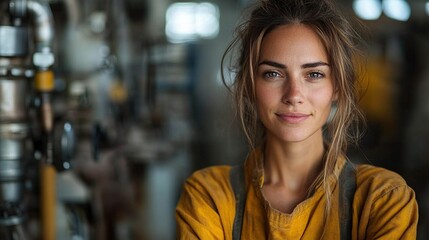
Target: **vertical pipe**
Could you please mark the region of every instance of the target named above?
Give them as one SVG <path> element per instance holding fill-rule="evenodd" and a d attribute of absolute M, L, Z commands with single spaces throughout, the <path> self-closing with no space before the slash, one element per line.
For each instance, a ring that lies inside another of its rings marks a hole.
<path fill-rule="evenodd" d="M 40 167 L 41 199 L 41 214 L 42 236 L 42 240 L 56 240 L 56 170 L 53 164 L 54 161 L 53 156 L 53 112 L 50 93 L 54 88 L 54 75 L 50 68 L 54 62 L 54 57 L 51 51 L 51 47 L 54 34 L 54 27 L 52 14 L 48 5 L 32 0 L 26 0 L 26 10 L 32 18 L 34 25 L 34 32 L 35 52 L 33 55 L 33 64 L 36 68 L 35 79 L 35 90 L 40 94 L 41 100 L 41 109 L 40 113 L 43 135 L 45 143 L 45 147 Z"/>
<path fill-rule="evenodd" d="M 41 239 L 46 240 L 56 240 L 56 222 L 55 218 L 56 212 L 56 171 L 53 165 L 45 162 L 41 162 L 40 171 L 41 176 L 40 183 L 42 187 L 41 190 L 41 209 L 42 235 Z"/>
<path fill-rule="evenodd" d="M 45 146 L 43 157 L 40 167 L 41 201 L 42 240 L 56 240 L 56 218 L 55 220 L 56 212 L 56 170 L 53 164 L 53 155 L 52 140 L 53 132 L 52 134 L 53 126 L 53 113 L 50 96 L 50 92 L 54 89 L 54 73 L 50 70 L 45 70 L 36 72 L 35 79 L 35 88 L 40 94 L 41 99 L 40 114 Z"/>

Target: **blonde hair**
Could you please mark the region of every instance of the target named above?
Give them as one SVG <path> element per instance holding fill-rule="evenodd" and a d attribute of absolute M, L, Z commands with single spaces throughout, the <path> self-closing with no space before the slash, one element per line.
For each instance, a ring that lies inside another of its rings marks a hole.
<path fill-rule="evenodd" d="M 314 183 L 310 190 L 323 183 L 325 191 L 328 213 L 331 205 L 331 189 L 326 179 L 333 173 L 335 164 L 340 155 L 345 155 L 349 142 L 356 142 L 359 136 L 358 127 L 359 119 L 363 118 L 358 106 L 357 82 L 355 56 L 358 52 L 357 44 L 360 38 L 351 25 L 328 0 L 262 0 L 253 9 L 249 19 L 238 26 L 236 36 L 225 52 L 222 61 L 222 66 L 224 66 L 228 55 L 239 46 L 239 56 L 234 62 L 234 57 L 230 57 L 234 63 L 232 67 L 236 74 L 232 85 L 228 85 L 224 75 L 222 76 L 225 84 L 233 95 L 238 116 L 244 133 L 247 138 L 252 149 L 262 143 L 264 134 L 264 128 L 257 116 L 254 78 L 262 40 L 266 34 L 279 26 L 289 24 L 304 24 L 312 28 L 318 35 L 322 41 L 327 52 L 332 71 L 334 89 L 337 95 L 336 105 L 337 109 L 331 121 L 327 124 L 324 134 L 327 147 L 325 155 L 324 169 Z"/>

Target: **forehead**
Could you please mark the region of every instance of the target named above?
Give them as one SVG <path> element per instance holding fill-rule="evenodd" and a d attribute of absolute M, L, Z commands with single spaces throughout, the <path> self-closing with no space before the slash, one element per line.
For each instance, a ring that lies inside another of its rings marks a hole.
<path fill-rule="evenodd" d="M 265 35 L 262 41 L 260 51 L 260 60 L 265 60 L 267 59 L 280 61 L 280 62 L 292 60 L 304 61 L 321 61 L 328 62 L 328 55 L 325 47 L 319 35 L 309 26 L 302 24 L 290 24 L 277 27 Z"/>

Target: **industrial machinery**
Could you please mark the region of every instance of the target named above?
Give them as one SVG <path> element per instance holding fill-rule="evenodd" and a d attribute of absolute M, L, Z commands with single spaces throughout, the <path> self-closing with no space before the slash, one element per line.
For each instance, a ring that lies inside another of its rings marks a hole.
<path fill-rule="evenodd" d="M 82 58 L 81 51 L 66 51 L 67 65 L 60 66 L 61 70 L 69 71 L 64 78 L 69 77 L 70 88 L 65 90 L 64 85 L 60 97 L 64 104 L 60 112 L 56 112 L 57 95 L 58 91 L 55 86 L 54 65 L 58 54 L 54 50 L 54 44 L 64 44 L 60 38 L 61 34 L 54 34 L 54 15 L 51 8 L 53 1 L 33 0 L 0 0 L 0 239 L 10 240 L 41 239 L 45 240 L 62 239 L 89 239 L 88 227 L 84 215 L 90 215 L 95 226 L 91 236 L 98 239 L 103 238 L 104 224 L 103 200 L 101 196 L 104 190 L 100 188 L 99 178 L 106 178 L 106 174 L 118 160 L 107 157 L 102 153 L 103 143 L 108 137 L 97 119 L 108 119 L 103 111 L 100 116 L 99 110 L 110 107 L 104 91 L 94 92 L 100 85 L 108 86 L 113 78 L 110 69 L 106 53 L 91 55 L 90 64 L 82 65 L 77 58 Z M 67 25 L 64 35 L 80 49 L 85 49 L 83 45 L 89 46 L 87 50 L 97 53 L 98 48 L 109 49 L 102 40 L 85 40 L 84 34 L 79 35 L 76 14 L 79 1 L 54 1 L 64 9 L 59 9 L 68 13 L 69 21 L 61 24 Z M 72 168 L 71 160 L 77 148 L 78 152 L 77 171 L 67 176 L 67 188 L 57 192 L 57 181 L 65 181 L 58 173 Z M 84 193 L 86 202 L 75 202 L 77 193 L 86 187 L 92 191 L 91 197 Z M 78 80 L 70 75 L 83 73 L 87 75 Z M 81 190 L 76 191 L 70 187 L 70 181 Z M 101 175 L 93 174 L 96 169 L 101 170 Z M 81 181 L 86 181 L 87 187 L 77 180 L 81 176 Z M 121 172 L 115 176 L 122 176 L 125 171 L 123 167 Z M 109 181 L 108 188 L 116 183 Z M 100 80 L 90 80 L 93 75 Z M 103 22 L 103 18 L 98 17 L 98 22 Z M 80 136 L 78 144 L 75 134 Z M 115 146 L 108 145 L 115 152 Z M 56 219 L 60 213 L 63 219 Z M 75 133 L 75 122 L 78 128 Z M 80 65 L 76 69 L 73 64 Z"/>
<path fill-rule="evenodd" d="M 55 59 L 52 47 L 54 32 L 52 14 L 48 5 L 37 1 L 29 0 L 1 1 L 0 43 L 0 239 L 28 239 L 25 223 L 28 217 L 27 210 L 29 206 L 25 192 L 29 181 L 35 181 L 39 184 L 29 184 L 38 187 L 39 203 L 41 222 L 41 239 L 55 239 L 56 165 L 62 169 L 71 167 L 69 161 L 73 140 L 73 127 L 69 124 L 65 124 L 54 133 L 55 127 L 51 93 L 54 88 L 54 75 L 52 69 Z M 29 179 L 28 166 L 36 166 L 38 179 Z M 54 163 L 54 156 L 60 155 Z M 56 135 L 59 141 L 53 141 Z"/>
<path fill-rule="evenodd" d="M 171 236 L 175 233 L 173 220 L 166 221 L 164 216 L 169 216 L 173 209 L 178 185 L 187 174 L 191 134 L 191 84 L 194 72 L 184 71 L 193 61 L 187 55 L 188 48 L 181 46 L 169 49 L 162 47 L 167 43 L 161 42 L 158 50 L 154 40 L 142 39 L 141 29 L 148 19 L 163 14 L 149 14 L 147 8 L 167 5 L 168 1 L 141 1 L 99 0 L 95 1 L 75 0 L 0 0 L 0 240 L 107 239 L 144 239 L 149 236 Z M 156 95 L 159 87 L 156 78 L 171 79 L 185 79 L 179 82 L 162 84 L 164 94 Z M 154 231 L 159 222 L 163 223 L 164 228 Z M 150 30 L 156 36 L 163 34 Z M 155 65 L 165 66 L 158 69 Z M 170 117 L 163 116 L 168 112 Z"/>

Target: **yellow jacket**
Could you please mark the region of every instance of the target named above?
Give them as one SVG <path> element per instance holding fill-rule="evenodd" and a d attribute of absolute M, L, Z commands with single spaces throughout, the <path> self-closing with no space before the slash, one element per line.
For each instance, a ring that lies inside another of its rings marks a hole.
<path fill-rule="evenodd" d="M 339 239 L 340 233 L 338 211 L 338 191 L 337 182 L 333 176 L 328 180 L 332 187 L 333 194 L 331 211 L 327 219 L 324 213 L 326 204 L 324 195 L 323 186 L 318 187 L 312 196 L 299 204 L 290 215 L 274 210 L 263 197 L 261 191 L 264 180 L 262 162 L 259 150 L 251 153 L 245 163 L 247 194 L 241 239 L 312 239 Z M 357 168 L 356 181 L 357 186 L 353 202 L 353 218 L 352 235 L 354 240 L 361 239 L 416 239 L 416 232 L 418 217 L 418 209 L 414 192 L 398 174 L 385 169 L 368 165 L 359 165 Z M 177 234 L 179 239 L 232 239 L 232 229 L 235 213 L 235 199 L 229 180 L 230 166 L 216 166 L 197 171 L 186 181 L 181 197 L 176 208 Z M 344 157 L 337 160 L 334 173 L 339 175 L 345 162 Z"/>

